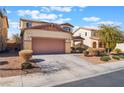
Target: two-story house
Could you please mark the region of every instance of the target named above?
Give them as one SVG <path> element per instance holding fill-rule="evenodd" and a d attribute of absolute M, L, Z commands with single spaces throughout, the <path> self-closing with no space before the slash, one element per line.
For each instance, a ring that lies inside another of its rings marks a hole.
<path fill-rule="evenodd" d="M 24 19 L 20 19 L 21 38 L 22 40 L 22 49 L 32 49 L 35 54 L 44 53 L 42 54 L 47 53 L 70 53 L 71 51 L 71 43 L 72 35 L 71 31 L 73 27 L 74 26 L 68 23 L 60 24 L 51 23 L 47 22 L 39 21 Z"/>
<path fill-rule="evenodd" d="M 9 27 L 8 22 L 8 18 L 5 16 L 1 17 L 0 18 L 0 52 L 5 50 L 7 45 L 6 43 L 7 41 L 8 27 Z"/>
<path fill-rule="evenodd" d="M 85 28 L 78 28 L 73 34 L 73 36 L 79 36 L 83 38 L 84 38 L 83 43 L 85 45 L 92 48 L 104 48 L 104 44 L 100 41 L 100 39 L 97 33 L 98 30 L 97 29 Z"/>

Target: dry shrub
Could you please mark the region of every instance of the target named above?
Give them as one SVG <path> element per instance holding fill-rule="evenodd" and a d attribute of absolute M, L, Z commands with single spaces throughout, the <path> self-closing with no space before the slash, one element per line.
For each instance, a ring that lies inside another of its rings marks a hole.
<path fill-rule="evenodd" d="M 88 48 L 87 51 L 88 51 L 90 56 L 100 56 L 101 53 L 105 52 L 105 49 L 103 48 Z"/>
<path fill-rule="evenodd" d="M 30 61 L 28 60 L 32 57 L 33 51 L 32 50 L 21 50 L 19 53 L 20 58 L 25 61 Z"/>

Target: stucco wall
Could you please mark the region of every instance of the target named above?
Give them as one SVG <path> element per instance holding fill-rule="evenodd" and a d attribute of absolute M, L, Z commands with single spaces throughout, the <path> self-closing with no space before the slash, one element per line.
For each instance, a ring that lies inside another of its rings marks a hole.
<path fill-rule="evenodd" d="M 115 48 L 115 49 L 118 48 L 122 50 L 124 53 L 124 43 L 118 43 Z"/>
<path fill-rule="evenodd" d="M 90 38 L 91 36 L 91 32 L 93 32 L 88 30 L 82 29 L 80 29 L 74 33 L 73 36 L 80 36 L 85 39 L 84 40 L 83 42 L 85 46 L 86 45 L 90 47 L 92 47 L 92 42 Z M 85 36 L 85 32 L 87 32 L 87 36 Z"/>
<path fill-rule="evenodd" d="M 22 21 L 21 19 L 20 24 L 20 28 L 26 28 L 26 23 L 28 23 L 28 21 Z M 32 26 L 34 26 L 46 24 L 47 23 L 41 23 L 43 22 L 39 23 L 41 22 L 31 22 L 32 24 Z"/>
<path fill-rule="evenodd" d="M 55 38 L 58 39 L 56 38 L 61 39 L 65 39 L 66 40 L 65 43 L 65 53 L 70 53 L 71 51 L 71 41 L 72 37 L 70 33 L 62 32 L 49 31 L 45 31 L 34 29 L 29 29 L 31 30 L 26 30 L 24 34 L 24 39 L 23 43 L 24 41 L 23 48 L 26 49 L 32 49 L 32 37 L 38 37 L 51 38 Z"/>

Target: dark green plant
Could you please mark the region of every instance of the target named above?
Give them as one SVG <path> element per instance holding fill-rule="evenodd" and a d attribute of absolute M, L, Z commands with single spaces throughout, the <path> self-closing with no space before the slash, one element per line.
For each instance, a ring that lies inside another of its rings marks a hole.
<path fill-rule="evenodd" d="M 124 55 L 119 55 L 120 58 L 124 59 Z"/>
<path fill-rule="evenodd" d="M 112 59 L 108 56 L 103 56 L 99 59 L 103 61 L 108 61 Z"/>
<path fill-rule="evenodd" d="M 99 30 L 97 31 L 99 36 L 101 40 L 105 45 L 105 49 L 106 48 L 108 53 L 115 48 L 116 44 L 120 42 L 124 42 L 124 37 L 121 32 L 119 27 L 118 26 L 110 25 L 101 24 L 99 27 Z"/>
<path fill-rule="evenodd" d="M 101 55 L 99 56 L 107 56 L 109 55 L 105 52 L 103 52 L 99 54 Z"/>
<path fill-rule="evenodd" d="M 21 68 L 24 69 L 32 69 L 33 68 L 32 64 L 28 62 L 25 62 L 21 64 Z"/>
<path fill-rule="evenodd" d="M 79 53 L 83 53 L 83 51 L 84 49 L 80 47 L 76 48 L 77 51 L 79 51 Z"/>
<path fill-rule="evenodd" d="M 89 51 L 84 51 L 84 56 L 89 56 Z"/>
<path fill-rule="evenodd" d="M 100 54 L 101 54 L 99 50 L 96 50 L 95 52 L 94 50 L 95 56 L 100 56 Z"/>
<path fill-rule="evenodd" d="M 112 58 L 118 60 L 120 60 L 120 57 L 115 55 L 113 55 Z"/>

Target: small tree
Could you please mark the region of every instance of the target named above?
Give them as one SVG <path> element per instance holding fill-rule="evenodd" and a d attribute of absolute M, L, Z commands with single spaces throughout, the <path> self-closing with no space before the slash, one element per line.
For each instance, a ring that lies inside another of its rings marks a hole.
<path fill-rule="evenodd" d="M 19 44 L 21 42 L 21 38 L 19 34 L 17 33 L 15 34 L 13 34 L 12 39 L 17 43 L 15 44 Z"/>
<path fill-rule="evenodd" d="M 107 25 L 101 24 L 99 27 L 98 34 L 101 40 L 101 41 L 105 43 L 105 47 L 107 48 L 108 53 L 115 48 L 116 44 L 116 43 L 120 42 L 124 42 L 124 37 L 121 32 L 118 26 L 111 25 Z"/>

